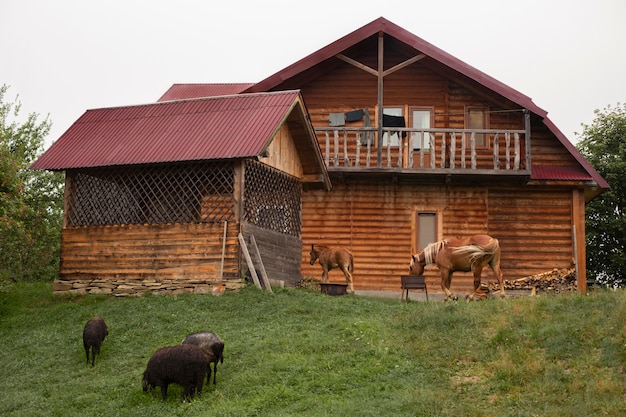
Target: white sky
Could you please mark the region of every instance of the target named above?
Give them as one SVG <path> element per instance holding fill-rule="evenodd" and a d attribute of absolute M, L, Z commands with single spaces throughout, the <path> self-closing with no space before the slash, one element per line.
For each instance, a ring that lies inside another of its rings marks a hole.
<path fill-rule="evenodd" d="M 155 102 L 173 83 L 257 82 L 381 16 L 528 96 L 534 101 L 573 143 L 578 139 L 574 132 L 582 132 L 581 123 L 590 124 L 595 117 L 594 110 L 626 102 L 626 0 L 476 0 L 316 1 L 246 0 L 217 1 L 173 0 L 0 0 L 0 83 L 11 86 L 3 101 L 12 102 L 18 94 L 24 116 L 29 113 L 49 115 L 53 125 L 46 147 L 59 137 L 88 109 Z"/>

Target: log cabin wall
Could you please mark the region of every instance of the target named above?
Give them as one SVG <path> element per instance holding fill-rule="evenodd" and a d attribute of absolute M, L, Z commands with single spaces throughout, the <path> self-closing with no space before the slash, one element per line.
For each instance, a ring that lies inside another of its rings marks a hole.
<path fill-rule="evenodd" d="M 435 211 L 439 216 L 441 238 L 487 233 L 499 239 L 502 253 L 501 264 L 505 279 L 514 279 L 558 268 L 571 268 L 573 255 L 570 200 L 568 191 L 557 192 L 547 189 L 528 190 L 521 195 L 518 189 L 504 187 L 468 186 L 460 188 L 392 182 L 383 180 L 369 181 L 361 179 L 335 183 L 332 191 L 310 191 L 303 195 L 302 276 L 320 279 L 322 267 L 309 265 L 309 250 L 313 243 L 345 248 L 352 251 L 355 259 L 354 282 L 357 289 L 370 290 L 399 291 L 400 276 L 408 274 L 410 259 L 415 241 L 413 221 L 418 211 Z M 473 280 L 471 274 L 456 272 L 452 284 L 452 289 L 457 292 L 470 292 Z M 430 266 L 426 271 L 428 287 L 436 291 L 441 290 L 438 270 Z M 334 270 L 330 274 L 330 282 L 341 282 L 345 279 L 340 271 Z M 482 280 L 496 282 L 492 271 L 484 269 Z"/>
<path fill-rule="evenodd" d="M 330 192 L 317 190 L 305 192 L 303 196 L 302 275 L 320 279 L 321 271 L 320 265 L 309 266 L 310 244 L 315 243 L 344 247 L 353 251 L 355 258 L 354 282 L 357 289 L 397 291 L 400 287 L 400 275 L 407 274 L 410 256 L 415 245 L 412 227 L 413 217 L 418 210 L 435 211 L 440 215 L 440 238 L 481 233 L 488 233 L 499 239 L 502 250 L 502 267 L 505 279 L 514 279 L 555 269 L 572 267 L 574 251 L 572 224 L 572 189 L 567 187 L 557 188 L 547 186 L 495 185 L 485 179 L 474 181 L 470 187 L 453 182 L 449 186 L 428 184 L 418 178 L 411 180 L 374 177 L 365 173 L 357 177 L 346 172 L 345 177 L 339 174 L 332 176 L 333 188 Z M 424 67 L 417 63 L 390 75 L 384 79 L 384 106 L 429 106 L 434 108 L 434 128 L 466 128 L 465 114 L 467 106 L 486 106 L 489 111 L 489 127 L 496 129 L 524 129 L 524 109 L 504 110 L 486 99 Z M 332 71 L 300 87 L 314 126 L 327 127 L 329 113 L 369 108 L 372 125 L 376 125 L 377 78 L 348 64 L 341 64 Z M 571 165 L 576 163 L 572 157 L 538 119 L 531 119 L 532 162 L 537 163 Z M 451 288 L 458 292 L 469 292 L 472 286 L 472 278 L 470 273 L 455 273 Z M 433 267 L 426 272 L 429 288 L 440 290 L 439 272 Z M 490 150 L 478 156 L 478 167 L 493 168 L 492 154 Z M 330 275 L 331 281 L 343 282 L 343 275 L 335 270 Z M 496 280 L 492 272 L 484 270 L 483 279 Z M 323 134 L 318 136 L 323 155 L 326 144 Z M 522 142 L 522 154 L 526 152 Z"/>
<path fill-rule="evenodd" d="M 280 170 L 297 178 L 303 177 L 303 169 L 289 126 L 283 125 L 274 137 L 270 144 L 266 149 L 265 156 L 261 158 L 261 162 Z"/>
<path fill-rule="evenodd" d="M 224 224 L 210 223 L 193 224 L 129 225 L 97 226 L 65 228 L 62 234 L 60 279 L 53 284 L 54 293 L 66 293 L 112 294 L 118 296 L 132 296 L 146 292 L 155 294 L 206 293 L 220 283 L 219 276 L 222 260 L 222 251 Z M 227 288 L 239 288 L 242 283 L 238 276 L 238 240 L 239 224 L 228 223 L 226 237 L 226 248 L 223 266 L 223 275 Z"/>

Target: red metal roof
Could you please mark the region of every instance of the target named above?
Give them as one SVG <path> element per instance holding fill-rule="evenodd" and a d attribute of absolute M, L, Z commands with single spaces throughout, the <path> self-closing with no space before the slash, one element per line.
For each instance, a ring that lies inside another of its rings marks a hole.
<path fill-rule="evenodd" d="M 593 177 L 581 167 L 571 166 L 557 166 L 533 165 L 531 169 L 531 180 L 550 180 L 573 181 L 592 181 Z"/>
<path fill-rule="evenodd" d="M 212 84 L 208 83 L 206 84 L 174 84 L 159 98 L 158 102 L 186 99 L 207 97 L 227 95 L 238 94 L 255 84 L 252 83 L 226 83 Z"/>
<path fill-rule="evenodd" d="M 132 106 L 88 110 L 29 168 L 34 169 L 62 170 L 75 168 L 183 161 L 239 158 L 259 155 L 271 140 L 277 130 L 301 97 L 298 91 L 279 92 L 226 96 Z"/>

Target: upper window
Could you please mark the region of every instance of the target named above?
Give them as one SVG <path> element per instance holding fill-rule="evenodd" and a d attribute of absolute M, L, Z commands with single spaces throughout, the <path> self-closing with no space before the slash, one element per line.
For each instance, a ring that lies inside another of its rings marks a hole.
<path fill-rule="evenodd" d="M 486 108 L 481 106 L 473 106 L 467 107 L 466 116 L 466 129 L 488 129 L 488 113 Z M 487 138 L 485 133 L 475 133 L 475 141 L 476 147 L 487 147 Z"/>
<path fill-rule="evenodd" d="M 432 115 L 433 113 L 431 108 L 420 108 L 412 107 L 410 111 L 411 117 L 410 124 L 412 128 L 419 129 L 421 128 L 426 129 L 431 129 Z M 412 132 L 412 145 L 414 150 L 418 150 L 423 149 L 427 151 L 430 150 L 430 136 L 428 132 Z"/>

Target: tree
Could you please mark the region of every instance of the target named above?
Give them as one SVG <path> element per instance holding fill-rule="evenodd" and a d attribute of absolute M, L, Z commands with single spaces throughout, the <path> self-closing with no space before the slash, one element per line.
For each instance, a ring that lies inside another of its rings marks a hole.
<path fill-rule="evenodd" d="M 626 206 L 626 105 L 617 104 L 615 108 L 609 106 L 602 111 L 595 110 L 596 117 L 591 125 L 583 125 L 583 132 L 577 148 L 612 187 L 589 203 L 586 208 L 586 227 L 587 265 L 590 276 L 595 276 L 599 283 L 611 286 L 626 286 L 626 218 L 624 210 Z"/>
<path fill-rule="evenodd" d="M 8 89 L 8 85 L 1 85 L 0 90 L 0 280 L 24 281 L 41 280 L 51 280 L 58 274 L 60 254 L 60 235 L 62 222 L 63 196 L 63 174 L 27 169 L 43 151 L 44 140 L 50 129 L 52 123 L 47 118 L 39 123 L 37 114 L 33 113 L 28 115 L 23 123 L 19 123 L 14 120 L 19 116 L 21 105 L 17 98 L 13 103 L 5 103 L 4 97 Z"/>

